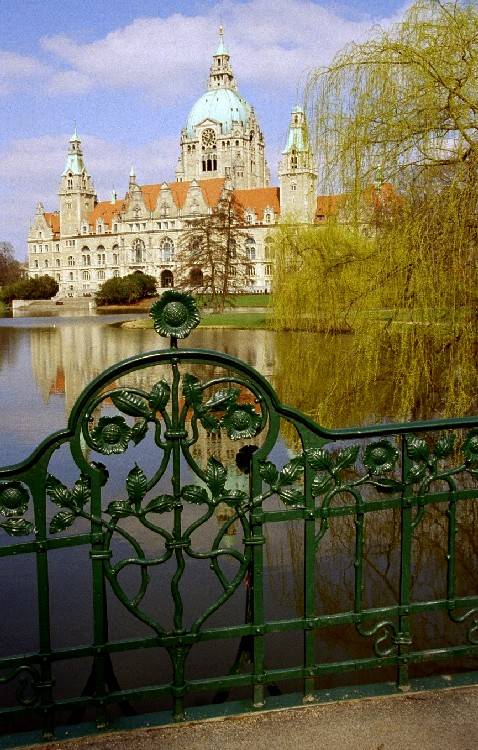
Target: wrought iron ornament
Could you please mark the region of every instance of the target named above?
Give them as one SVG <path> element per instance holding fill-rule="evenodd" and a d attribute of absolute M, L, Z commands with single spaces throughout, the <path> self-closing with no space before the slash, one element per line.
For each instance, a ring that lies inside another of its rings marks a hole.
<path fill-rule="evenodd" d="M 457 595 L 456 538 L 458 508 L 478 499 L 478 418 L 336 430 L 323 429 L 301 413 L 280 404 L 270 384 L 247 364 L 217 352 L 176 347 L 200 322 L 194 297 L 170 289 L 150 309 L 156 332 L 171 339 L 169 348 L 127 359 L 98 376 L 78 398 L 66 430 L 50 437 L 24 463 L 0 470 L 0 531 L 5 541 L 0 556 L 36 555 L 40 645 L 37 652 L 0 657 L 0 683 L 16 689 L 17 706 L 0 707 L 0 717 L 35 712 L 41 717 L 44 736 L 51 736 L 60 709 L 94 706 L 98 728 L 108 723 L 108 703 L 129 704 L 146 696 L 170 695 L 173 719 L 185 718 L 188 695 L 201 690 L 226 691 L 236 686 L 250 687 L 252 708 L 266 704 L 266 686 L 300 679 L 305 700 L 314 699 L 318 678 L 341 671 L 395 667 L 398 687 L 408 686 L 411 664 L 437 660 L 437 650 L 414 646 L 413 617 L 428 611 L 443 611 L 463 636 L 459 646 L 442 645 L 439 657 L 478 656 L 478 595 Z M 88 546 L 92 565 L 93 641 L 58 650 L 51 646 L 48 554 L 61 548 L 65 556 L 72 546 Z M 264 571 L 268 527 L 301 522 L 304 560 L 301 614 L 277 622 L 265 616 Z M 365 555 L 368 522 L 379 511 L 392 510 L 400 515 L 400 591 L 395 603 L 373 608 L 364 605 Z M 317 563 L 334 519 L 350 517 L 354 524 L 352 609 L 338 613 L 319 614 L 316 592 L 320 574 Z M 446 596 L 441 599 L 411 601 L 412 539 L 432 507 L 445 507 L 448 527 Z M 174 671 L 171 681 L 136 688 L 120 687 L 113 673 L 111 653 L 147 648 L 167 650 Z M 230 674 L 189 679 L 186 669 L 190 652 L 198 642 L 221 641 L 239 637 L 244 645 Z M 369 657 L 333 663 L 318 660 L 314 639 L 339 620 L 369 641 Z M 81 655 L 93 657 L 93 672 L 83 693 L 72 698 L 57 698 L 54 693 L 53 666 L 56 661 L 72 662 Z M 185 616 L 187 597 L 181 585 L 190 566 L 203 563 L 216 580 L 219 592 L 208 600 L 205 589 L 202 610 L 191 617 Z M 150 635 L 116 642 L 108 637 L 107 588 L 132 615 L 150 628 Z M 267 669 L 264 644 L 270 635 L 287 631 L 301 640 L 303 660 L 292 668 Z M 211 626 L 211 619 L 237 592 L 242 583 L 247 587 L 245 619 L 228 627 Z M 76 480 L 62 481 L 49 467 L 55 449 L 68 444 L 76 469 Z M 292 426 L 300 448 L 284 462 L 277 459 L 281 424 Z M 246 653 L 251 669 L 241 674 L 237 668 Z M 137 573 L 135 589 L 123 581 L 124 574 Z M 213 447 L 229 445 L 229 463 Z M 162 600 L 159 604 L 150 593 L 159 580 Z M 143 541 L 148 534 L 156 540 L 152 546 Z M 214 535 L 203 534 L 215 522 Z"/>

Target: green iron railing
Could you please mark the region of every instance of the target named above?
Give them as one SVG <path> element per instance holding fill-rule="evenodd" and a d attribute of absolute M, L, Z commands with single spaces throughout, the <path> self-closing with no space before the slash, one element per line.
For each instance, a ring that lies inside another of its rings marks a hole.
<path fill-rule="evenodd" d="M 301 413 L 280 404 L 270 384 L 250 366 L 225 354 L 176 346 L 200 320 L 192 297 L 168 290 L 150 311 L 158 334 L 172 338 L 168 349 L 141 354 L 107 369 L 86 388 L 73 408 L 67 429 L 45 440 L 26 461 L 0 470 L 0 526 L 3 536 L 0 559 L 34 557 L 39 645 L 32 652 L 2 655 L 0 659 L 0 716 L 5 732 L 39 728 L 38 737 L 51 737 L 58 727 L 91 718 L 97 728 L 118 724 L 118 714 L 140 712 L 143 700 L 151 707 L 169 704 L 172 719 L 181 722 L 201 694 L 211 694 L 216 713 L 226 712 L 219 703 L 240 687 L 243 710 L 278 705 L 270 696 L 300 686 L 303 701 L 314 701 L 328 676 L 379 671 L 393 677 L 397 689 L 407 689 L 416 665 L 461 662 L 478 657 L 478 591 L 462 593 L 457 562 L 461 548 L 460 535 L 478 498 L 478 417 L 325 431 Z M 91 568 L 92 638 L 68 647 L 53 646 L 54 609 L 50 597 L 51 556 L 60 552 L 64 561 L 78 547 L 88 548 Z M 277 528 L 295 528 L 300 549 L 297 613 L 277 620 L 268 615 L 265 605 L 267 554 Z M 413 596 L 418 563 L 414 556 L 414 539 L 433 512 L 440 523 L 426 532 L 444 534 L 445 582 L 442 597 Z M 334 523 L 349 523 L 341 541 L 354 560 L 349 605 L 330 612 L 317 595 L 325 564 L 340 567 L 327 540 Z M 371 606 L 367 590 L 367 544 L 387 532 L 387 519 L 393 519 L 397 585 L 386 601 Z M 151 664 L 159 651 L 170 657 L 171 677 L 159 669 L 152 683 L 121 687 L 112 666 L 116 654 L 145 652 Z M 318 644 L 322 632 L 348 626 L 363 639 L 365 654 L 330 660 Z M 414 620 L 430 613 L 444 614 L 456 637 L 452 644 L 438 632 L 432 645 L 415 643 Z M 189 567 L 205 569 L 216 585 L 200 595 L 203 611 L 187 614 L 188 594 L 182 584 Z M 56 665 L 67 663 L 73 675 L 77 661 L 86 659 L 92 670 L 86 684 L 73 695 L 56 690 Z M 267 638 L 284 635 L 301 648 L 295 664 L 268 667 Z M 112 599 L 143 626 L 142 634 L 120 639 L 110 638 Z M 206 676 L 188 675 L 188 659 L 204 643 L 214 644 L 217 657 Z M 77 473 L 68 483 L 51 469 L 56 451 L 68 447 Z M 245 591 L 245 608 L 239 621 L 218 625 L 214 618 Z M 221 661 L 222 648 L 232 640 L 240 646 L 232 668 Z M 32 604 L 2 601 L 2 609 Z M 284 437 L 297 448 L 294 455 L 284 447 Z"/>

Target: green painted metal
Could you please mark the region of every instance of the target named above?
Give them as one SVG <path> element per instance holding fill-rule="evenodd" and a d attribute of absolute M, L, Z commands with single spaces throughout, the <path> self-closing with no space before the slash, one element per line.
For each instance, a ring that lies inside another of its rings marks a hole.
<path fill-rule="evenodd" d="M 461 508 L 478 500 L 478 418 L 440 420 L 327 431 L 301 413 L 280 403 L 271 385 L 254 369 L 233 357 L 214 351 L 178 348 L 178 339 L 185 338 L 200 319 L 192 297 L 168 290 L 151 311 L 157 333 L 170 337 L 169 348 L 128 358 L 101 374 L 85 389 L 72 410 L 67 429 L 50 436 L 25 462 L 0 469 L 0 559 L 28 555 L 36 560 L 39 649 L 0 657 L 0 688 L 10 687 L 16 700 L 0 705 L 0 720 L 16 719 L 39 726 L 38 737 L 65 736 L 65 711 L 93 710 L 96 729 L 122 724 L 113 707 L 127 712 L 142 700 L 169 699 L 171 720 L 181 721 L 198 713 L 190 699 L 211 690 L 216 696 L 214 711 L 221 715 L 231 710 L 220 704 L 235 687 L 248 690 L 249 698 L 238 710 L 256 710 L 278 705 L 280 686 L 292 680 L 302 684 L 302 701 L 321 700 L 321 680 L 330 675 L 388 668 L 395 669 L 395 689 L 408 689 L 417 682 L 411 673 L 412 666 L 478 656 L 478 594 L 460 595 L 457 565 L 457 519 Z M 63 649 L 52 645 L 52 609 L 50 599 L 50 555 L 59 549 L 66 557 L 73 548 L 88 548 L 91 561 L 92 640 Z M 301 614 L 284 619 L 270 619 L 265 604 L 265 570 L 269 530 L 275 525 L 302 523 L 303 562 Z M 363 597 L 367 574 L 365 555 L 370 518 L 386 510 L 399 515 L 399 583 L 397 600 L 377 607 L 367 606 Z M 317 608 L 318 556 L 334 521 L 343 518 L 354 522 L 352 608 L 326 613 Z M 446 590 L 442 598 L 418 599 L 412 597 L 413 540 L 431 507 L 446 511 L 447 558 Z M 172 678 L 137 687 L 120 687 L 111 662 L 116 653 L 166 650 L 172 667 Z M 232 668 L 223 667 L 223 676 L 188 677 L 188 660 L 199 643 L 222 642 L 239 638 L 240 648 Z M 316 649 L 317 635 L 328 628 L 351 625 L 367 644 L 367 656 L 330 661 Z M 220 593 L 192 618 L 186 614 L 187 593 L 181 585 L 187 568 L 202 561 L 208 562 Z M 459 634 L 458 641 L 425 647 L 414 645 L 414 617 L 444 612 Z M 55 667 L 84 658 L 92 660 L 92 672 L 83 690 L 73 697 L 55 693 Z M 111 638 L 107 601 L 111 594 L 150 634 L 121 640 Z M 298 664 L 269 669 L 266 646 L 270 637 L 288 633 L 300 641 L 302 657 Z M 121 494 L 112 499 L 107 488 L 135 446 L 143 447 L 155 469 L 135 463 L 125 477 Z M 225 626 L 210 623 L 212 618 L 246 585 L 246 607 L 242 621 Z M 57 448 L 68 447 L 76 468 L 76 479 L 67 485 L 49 469 Z M 242 472 L 242 484 L 233 481 L 238 473 L 213 453 L 210 436 L 240 446 L 234 460 Z M 161 607 L 147 607 L 150 586 L 159 579 L 173 606 L 170 624 Z M 284 462 L 275 458 L 283 425 L 294 433 L 297 451 Z M 219 526 L 207 544 L 196 539 L 212 518 L 219 518 Z M 124 571 L 138 572 L 134 591 L 122 584 Z M 234 525 L 243 535 L 234 547 L 228 543 L 228 534 Z M 143 530 L 157 540 L 154 554 L 142 541 Z M 194 452 L 207 435 L 208 456 Z"/>

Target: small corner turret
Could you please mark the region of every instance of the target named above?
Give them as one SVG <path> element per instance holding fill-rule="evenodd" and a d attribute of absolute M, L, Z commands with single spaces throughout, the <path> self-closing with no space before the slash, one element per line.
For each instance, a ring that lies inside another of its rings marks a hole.
<path fill-rule="evenodd" d="M 313 223 L 316 211 L 317 173 L 314 161 L 314 157 L 310 143 L 305 113 L 301 106 L 296 106 L 292 111 L 285 148 L 279 166 L 279 170 L 281 205 L 281 215 L 290 215 L 300 222 Z"/>

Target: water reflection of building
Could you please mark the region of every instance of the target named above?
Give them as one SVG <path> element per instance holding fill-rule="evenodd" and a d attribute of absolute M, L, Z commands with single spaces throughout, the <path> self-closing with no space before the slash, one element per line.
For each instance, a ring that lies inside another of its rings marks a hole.
<path fill-rule="evenodd" d="M 108 367 L 124 359 L 146 351 L 162 347 L 162 342 L 152 330 L 126 330 L 91 322 L 86 324 L 73 323 L 45 329 L 32 329 L 30 334 L 32 371 L 45 403 L 53 395 L 64 395 L 66 416 L 69 413 L 77 397 L 90 381 Z M 274 333 L 265 331 L 255 331 L 253 339 L 249 331 L 225 332 L 214 330 L 196 330 L 188 341 L 191 346 L 223 351 L 249 363 L 268 379 L 273 375 Z M 150 387 L 163 375 L 156 368 L 133 372 L 127 381 L 137 387 Z M 212 368 L 208 368 L 207 375 L 213 374 Z"/>

